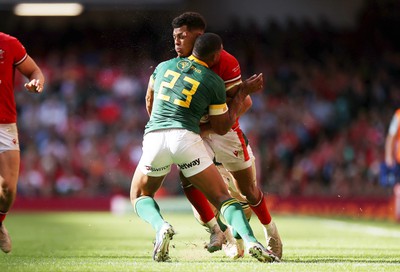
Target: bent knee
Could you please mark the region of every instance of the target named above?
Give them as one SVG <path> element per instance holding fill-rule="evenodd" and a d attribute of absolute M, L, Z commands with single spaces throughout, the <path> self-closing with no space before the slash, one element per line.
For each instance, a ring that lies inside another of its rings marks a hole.
<path fill-rule="evenodd" d="M 5 179 L 0 176 L 0 179 L 1 191 L 3 195 L 15 195 L 17 190 L 16 182 L 7 182 L 9 181 Z"/>
<path fill-rule="evenodd" d="M 141 190 L 139 188 L 135 187 L 131 187 L 130 194 L 130 200 L 133 205 L 137 199 L 141 196 Z"/>

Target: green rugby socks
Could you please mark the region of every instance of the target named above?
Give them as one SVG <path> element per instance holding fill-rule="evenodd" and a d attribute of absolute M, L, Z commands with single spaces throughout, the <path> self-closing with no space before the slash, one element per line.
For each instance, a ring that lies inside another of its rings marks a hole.
<path fill-rule="evenodd" d="M 253 232 L 245 216 L 241 206 L 239 202 L 236 199 L 232 198 L 223 202 L 220 209 L 221 213 L 229 225 L 233 227 L 233 229 L 237 231 L 246 243 L 249 242 L 257 242 Z"/>
<path fill-rule="evenodd" d="M 134 204 L 134 208 L 137 215 L 142 219 L 148 223 L 152 225 L 153 228 L 157 231 L 159 231 L 164 223 L 165 222 L 160 212 L 160 209 L 158 205 L 155 200 L 151 197 L 147 196 L 142 196 L 137 199 L 136 200 Z"/>

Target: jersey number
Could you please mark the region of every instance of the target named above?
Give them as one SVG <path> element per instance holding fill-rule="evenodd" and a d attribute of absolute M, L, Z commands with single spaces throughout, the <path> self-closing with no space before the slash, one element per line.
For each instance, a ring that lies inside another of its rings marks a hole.
<path fill-rule="evenodd" d="M 200 82 L 197 81 L 189 77 L 185 76 L 183 80 L 191 84 L 192 88 L 188 90 L 184 88 L 181 92 L 183 94 L 187 97 L 185 101 L 178 99 L 174 99 L 173 103 L 182 107 L 189 108 L 192 100 L 192 97 L 196 92 L 200 83 Z M 167 95 L 162 93 L 163 90 L 173 89 L 177 81 L 181 74 L 177 72 L 171 70 L 167 70 L 164 75 L 165 78 L 173 77 L 172 78 L 169 82 L 163 81 L 160 85 L 160 90 L 157 96 L 158 99 L 161 99 L 169 102 L 171 97 Z"/>

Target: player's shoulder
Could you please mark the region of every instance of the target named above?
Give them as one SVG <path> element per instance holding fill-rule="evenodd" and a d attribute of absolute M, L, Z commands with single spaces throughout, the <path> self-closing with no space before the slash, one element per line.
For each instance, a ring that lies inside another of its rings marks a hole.
<path fill-rule="evenodd" d="M 12 61 L 13 65 L 18 65 L 24 61 L 27 57 L 26 49 L 25 48 L 21 42 L 15 37 L 5 33 L 1 32 L 0 33 L 0 50 L 1 58 L 5 57 L 11 61 Z"/>
<path fill-rule="evenodd" d="M 235 73 L 234 74 L 240 73 L 240 66 L 238 61 L 235 56 L 234 56 L 225 50 L 222 50 L 221 52 L 220 59 L 217 65 L 216 69 L 220 71 L 220 72 L 227 73 L 228 70 L 229 72 L 229 74 Z"/>
<path fill-rule="evenodd" d="M 3 32 L 0 32 L 0 39 L 2 40 L 6 40 L 13 39 L 14 37 L 10 35 Z"/>
<path fill-rule="evenodd" d="M 168 69 L 172 66 L 175 66 L 175 63 L 178 61 L 177 58 L 171 58 L 173 59 L 169 59 L 161 62 L 156 66 L 155 71 L 158 71 L 164 69 Z"/>
<path fill-rule="evenodd" d="M 238 61 L 235 56 L 230 53 L 224 49 L 221 52 L 221 59 L 225 60 L 238 62 Z"/>
<path fill-rule="evenodd" d="M 18 42 L 19 44 L 19 40 L 15 37 L 5 33 L 1 32 L 0 33 L 0 40 L 4 42 Z"/>
<path fill-rule="evenodd" d="M 225 50 L 222 50 L 221 53 L 220 59 L 220 63 L 227 67 L 234 67 L 239 66 L 239 63 L 236 57 Z"/>
<path fill-rule="evenodd" d="M 172 63 L 176 63 L 178 60 L 178 58 L 174 58 L 160 62 L 158 66 L 161 66 L 168 65 Z"/>
<path fill-rule="evenodd" d="M 229 53 L 225 50 L 222 50 L 221 53 L 220 59 L 218 63 L 212 67 L 212 70 L 218 74 L 226 83 L 232 83 L 239 82 L 241 78 L 241 71 L 239 63 L 237 59 L 233 55 Z"/>

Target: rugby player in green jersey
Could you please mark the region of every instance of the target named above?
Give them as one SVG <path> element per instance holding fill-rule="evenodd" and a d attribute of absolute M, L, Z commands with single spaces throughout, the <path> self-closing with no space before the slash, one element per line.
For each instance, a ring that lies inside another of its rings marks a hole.
<path fill-rule="evenodd" d="M 222 41 L 218 35 L 211 33 L 207 33 L 202 35 L 196 40 L 192 55 L 187 58 L 175 58 L 157 65 L 150 81 L 154 90 L 154 99 L 150 119 L 146 126 L 143 141 L 143 153 L 133 176 L 131 186 L 131 201 L 138 216 L 145 221 L 151 224 L 156 231 L 156 239 L 153 252 L 153 260 L 158 261 L 169 261 L 169 243 L 175 233 L 173 227 L 162 217 L 159 207 L 154 198 L 155 193 L 160 187 L 165 177 L 170 171 L 172 163 L 177 165 L 182 173 L 191 183 L 202 191 L 213 205 L 218 208 L 226 221 L 230 225 L 238 232 L 243 239 L 248 253 L 253 257 L 262 262 L 270 262 L 279 260 L 272 252 L 266 249 L 257 241 L 238 201 L 231 197 L 223 180 L 207 151 L 199 134 L 200 130 L 199 126 L 201 117 L 207 112 L 212 127 L 215 132 L 222 135 L 228 131 L 236 120 L 242 106 L 242 100 L 248 95 L 263 88 L 263 74 L 254 75 L 242 84 L 240 89 L 227 106 L 225 86 L 221 78 L 207 68 L 218 62 L 222 48 Z"/>

